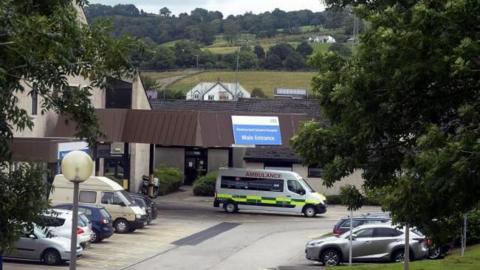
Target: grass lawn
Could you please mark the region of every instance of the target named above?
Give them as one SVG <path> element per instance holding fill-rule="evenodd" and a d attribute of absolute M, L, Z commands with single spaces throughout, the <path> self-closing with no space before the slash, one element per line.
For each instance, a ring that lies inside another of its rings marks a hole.
<path fill-rule="evenodd" d="M 269 96 L 273 96 L 273 89 L 278 87 L 289 88 L 296 88 L 311 89 L 311 81 L 316 72 L 297 72 L 275 71 L 240 71 L 238 74 L 238 79 L 241 85 L 249 91 L 256 87 L 260 88 Z M 232 71 L 211 71 L 186 77 L 169 86 L 168 88 L 175 91 L 180 91 L 187 92 L 197 84 L 201 82 L 214 82 L 218 80 L 226 82 L 236 82 L 236 74 Z"/>
<path fill-rule="evenodd" d="M 442 260 L 429 260 L 415 261 L 411 263 L 410 269 L 415 270 L 476 270 L 480 269 L 480 245 L 474 245 L 476 246 L 469 247 L 466 252 L 464 257 L 460 257 L 458 249 L 450 252 L 451 255 Z M 394 264 L 367 264 L 355 265 L 351 267 L 346 266 L 330 267 L 326 269 L 330 270 L 399 270 L 403 270 L 403 265 L 399 263 Z"/>

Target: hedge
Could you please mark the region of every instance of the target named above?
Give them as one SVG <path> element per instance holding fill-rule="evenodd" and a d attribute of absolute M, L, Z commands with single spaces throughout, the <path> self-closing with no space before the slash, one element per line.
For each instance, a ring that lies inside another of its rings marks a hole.
<path fill-rule="evenodd" d="M 214 196 L 215 190 L 215 185 L 218 173 L 219 172 L 213 171 L 215 172 L 211 172 L 204 176 L 198 178 L 194 183 L 193 188 L 193 192 L 195 196 Z"/>
<path fill-rule="evenodd" d="M 159 180 L 159 190 L 158 194 L 161 195 L 165 195 L 173 192 L 178 190 L 183 183 L 183 175 L 181 171 L 179 169 L 171 167 L 162 167 L 156 170 L 155 170 L 154 174 Z"/>

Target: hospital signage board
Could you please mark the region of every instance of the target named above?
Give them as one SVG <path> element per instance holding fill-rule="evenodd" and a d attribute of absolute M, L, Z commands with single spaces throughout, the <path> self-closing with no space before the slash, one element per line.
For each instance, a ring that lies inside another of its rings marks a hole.
<path fill-rule="evenodd" d="M 282 145 L 282 141 L 279 120 L 277 116 L 232 116 L 232 123 L 234 139 L 236 145 Z"/>

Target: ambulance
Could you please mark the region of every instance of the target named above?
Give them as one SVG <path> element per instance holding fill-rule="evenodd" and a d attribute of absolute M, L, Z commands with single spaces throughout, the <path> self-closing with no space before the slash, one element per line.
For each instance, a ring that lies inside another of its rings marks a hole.
<path fill-rule="evenodd" d="M 237 169 L 238 168 L 220 168 L 216 182 L 214 207 L 218 207 L 222 206 L 227 213 L 235 213 L 240 210 L 267 211 L 291 213 L 303 214 L 307 217 L 314 217 L 318 214 L 322 214 L 326 212 L 327 208 L 325 196 L 314 191 L 312 187 L 301 176 L 296 173 L 291 171 L 269 170 Z"/>

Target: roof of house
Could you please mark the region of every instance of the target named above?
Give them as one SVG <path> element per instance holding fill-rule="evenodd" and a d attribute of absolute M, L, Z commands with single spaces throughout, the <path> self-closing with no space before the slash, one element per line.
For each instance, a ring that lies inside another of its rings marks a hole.
<path fill-rule="evenodd" d="M 203 82 L 198 84 L 187 93 L 187 96 L 193 94 L 197 91 L 202 97 L 202 98 L 211 90 L 217 85 L 221 87 L 231 94 L 233 96 L 238 96 L 238 93 L 242 93 L 242 96 L 248 95 L 250 93 L 242 87 L 239 83 L 229 83 L 217 81 L 218 82 Z"/>

